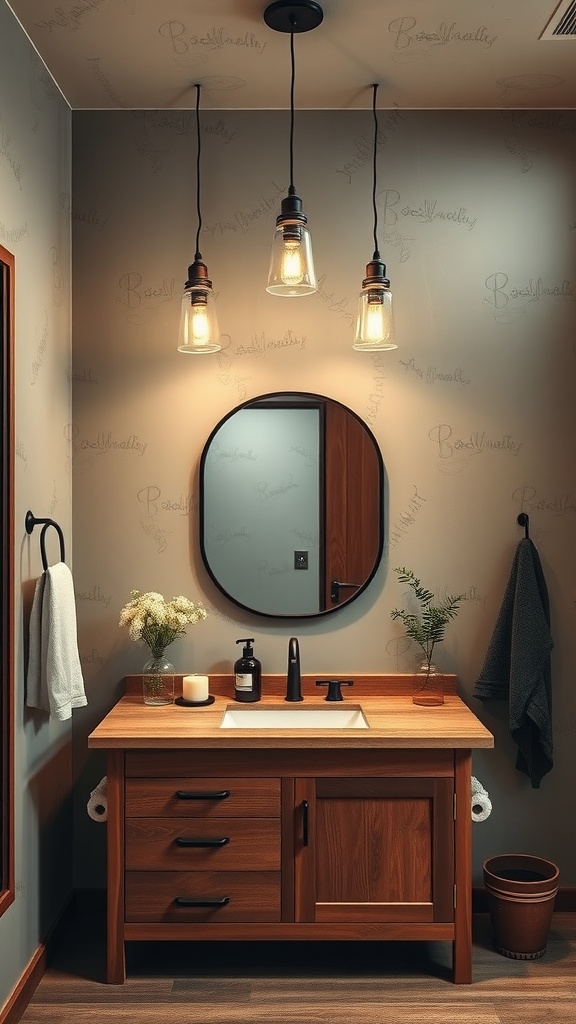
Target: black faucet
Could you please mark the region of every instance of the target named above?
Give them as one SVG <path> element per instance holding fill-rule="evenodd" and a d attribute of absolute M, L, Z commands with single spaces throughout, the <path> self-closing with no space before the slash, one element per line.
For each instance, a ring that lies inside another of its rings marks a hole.
<path fill-rule="evenodd" d="M 291 702 L 298 702 L 303 700 L 301 689 L 300 656 L 298 639 L 293 637 L 289 640 L 288 653 L 287 682 L 287 691 L 285 700 Z"/>

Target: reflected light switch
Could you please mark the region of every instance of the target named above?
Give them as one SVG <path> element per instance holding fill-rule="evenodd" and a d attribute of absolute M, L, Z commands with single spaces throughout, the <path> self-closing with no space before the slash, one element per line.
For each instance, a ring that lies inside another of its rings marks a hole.
<path fill-rule="evenodd" d="M 304 570 L 308 570 L 308 551 L 294 551 L 294 569 L 297 570 L 299 569 Z"/>

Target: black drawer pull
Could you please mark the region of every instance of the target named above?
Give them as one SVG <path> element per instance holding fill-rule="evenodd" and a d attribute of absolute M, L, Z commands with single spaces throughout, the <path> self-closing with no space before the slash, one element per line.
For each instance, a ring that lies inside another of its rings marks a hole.
<path fill-rule="evenodd" d="M 175 902 L 177 906 L 186 907 L 216 907 L 223 906 L 229 903 L 229 897 L 225 896 L 224 897 L 211 899 L 201 898 L 196 898 L 176 897 Z"/>
<path fill-rule="evenodd" d="M 225 845 L 230 841 L 229 837 L 211 838 L 204 838 L 184 837 L 180 836 L 175 839 L 176 845 L 183 847 L 221 847 Z"/>
<path fill-rule="evenodd" d="M 307 800 L 302 801 L 302 812 L 303 816 L 302 825 L 302 845 L 306 848 L 309 844 L 309 804 Z"/>
<path fill-rule="evenodd" d="M 175 795 L 178 799 L 187 800 L 223 800 L 230 796 L 230 790 L 212 791 L 206 791 L 202 792 L 196 791 L 178 790 Z"/>

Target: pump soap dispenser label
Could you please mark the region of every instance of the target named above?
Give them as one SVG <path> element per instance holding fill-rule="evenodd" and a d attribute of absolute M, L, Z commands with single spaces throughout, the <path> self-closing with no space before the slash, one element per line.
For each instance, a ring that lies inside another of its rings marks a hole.
<path fill-rule="evenodd" d="M 236 673 L 235 678 L 235 686 L 237 690 L 246 691 L 252 691 L 253 685 L 253 677 L 251 673 L 248 674 Z"/>

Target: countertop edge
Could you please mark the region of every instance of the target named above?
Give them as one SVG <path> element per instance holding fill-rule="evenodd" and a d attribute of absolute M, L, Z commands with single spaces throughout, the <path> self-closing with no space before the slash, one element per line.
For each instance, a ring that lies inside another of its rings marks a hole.
<path fill-rule="evenodd" d="M 87 744 L 90 749 L 188 749 L 221 750 L 351 749 L 356 750 L 443 749 L 489 749 L 494 747 L 494 737 L 462 699 L 454 693 L 448 694 L 444 705 L 433 707 L 415 706 L 408 694 L 380 695 L 362 693 L 359 687 L 352 702 L 344 701 L 339 707 L 362 706 L 369 723 L 369 729 L 220 729 L 221 714 L 230 706 L 249 708 L 255 705 L 238 704 L 226 694 L 217 694 L 214 704 L 190 710 L 173 704 L 157 708 L 143 705 L 141 698 L 132 692 L 119 701 L 88 736 Z M 326 707 L 324 700 L 316 693 L 306 699 L 304 709 Z M 262 698 L 259 707 L 279 707 L 278 698 L 271 695 Z"/>

